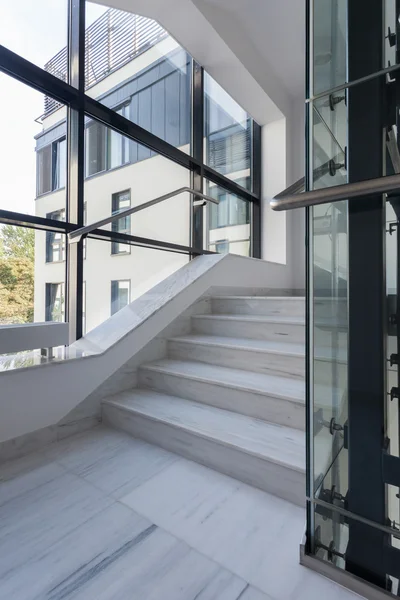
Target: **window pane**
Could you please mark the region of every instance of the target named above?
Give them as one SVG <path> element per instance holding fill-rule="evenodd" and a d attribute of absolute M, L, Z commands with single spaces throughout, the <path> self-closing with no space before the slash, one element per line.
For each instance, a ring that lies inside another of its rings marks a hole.
<path fill-rule="evenodd" d="M 236 181 L 247 189 L 251 187 L 250 171 L 251 167 L 251 129 L 252 121 L 249 115 L 225 92 L 221 86 L 205 72 L 204 82 L 205 97 L 204 101 L 205 119 L 204 162 L 220 173 Z"/>
<path fill-rule="evenodd" d="M 133 301 L 138 298 L 188 263 L 190 257 L 186 255 L 137 246 L 128 246 L 130 253 L 125 252 L 118 256 L 111 256 L 111 242 L 88 237 L 87 242 L 88 251 L 87 258 L 84 262 L 85 302 L 84 324 L 88 333 L 109 318 L 129 302 Z M 130 290 L 126 283 L 130 281 Z"/>
<path fill-rule="evenodd" d="M 36 65 L 47 70 L 57 77 L 66 81 L 66 72 L 67 58 L 66 47 L 60 54 L 59 51 L 67 44 L 67 21 L 68 1 L 64 0 L 20 0 L 17 2 L 5 1 L 1 3 L 0 36 L 0 44 L 15 52 Z"/>
<path fill-rule="evenodd" d="M 46 231 L 46 262 L 59 262 L 65 260 L 65 236 L 63 233 Z M 65 221 L 65 210 L 60 210 L 62 211 L 58 211 L 46 214 L 46 218 L 55 220 L 60 221 Z"/>
<path fill-rule="evenodd" d="M 207 193 L 220 201 L 218 205 L 210 203 L 207 208 L 208 212 L 208 218 L 207 243 L 210 250 L 222 253 L 232 253 L 246 256 L 250 256 L 250 247 L 251 223 L 250 219 L 251 209 L 251 204 L 238 196 L 229 192 L 223 188 L 208 181 L 207 186 L 208 189 Z"/>
<path fill-rule="evenodd" d="M 99 123 L 88 119 L 86 126 L 85 137 L 85 151 L 86 173 L 87 177 L 98 173 L 105 170 L 106 166 L 106 139 L 107 129 Z"/>
<path fill-rule="evenodd" d="M 38 189 L 37 191 L 38 195 L 46 193 L 52 190 L 52 149 L 51 144 L 38 151 L 37 156 L 38 166 L 37 170 L 38 174 Z"/>
<path fill-rule="evenodd" d="M 121 99 L 126 105 L 123 115 L 137 124 L 186 152 L 190 152 L 191 75 L 191 58 L 183 48 L 154 20 L 128 12 L 112 8 L 108 8 L 87 2 L 86 7 L 87 18 L 86 43 L 86 84 L 87 94 L 120 113 Z M 112 159 L 112 166 L 123 163 L 124 159 L 117 152 L 116 157 Z"/>
<path fill-rule="evenodd" d="M 1 128 L 0 161 L 0 209 L 45 217 L 46 213 L 65 208 L 65 189 L 56 191 L 65 182 L 66 174 L 65 154 L 66 122 L 66 110 L 64 106 L 59 106 L 58 110 L 46 117 L 44 116 L 45 96 L 42 94 L 4 74 L 0 73 L 0 110 L 3 117 Z M 63 138 L 64 144 L 58 144 Z"/>
<path fill-rule="evenodd" d="M 108 169 L 86 179 L 84 191 L 87 208 L 87 223 L 91 224 L 129 206 L 136 207 L 168 193 L 190 185 L 190 171 L 134 142 L 121 135 L 124 144 L 129 143 L 131 150 L 131 161 L 117 169 Z M 191 198 L 187 192 L 135 213 L 129 220 L 121 219 L 112 225 L 106 225 L 104 229 L 188 246 L 190 242 Z M 92 121 L 89 130 L 93 128 L 99 133 L 92 140 L 90 151 L 94 157 L 100 154 L 97 143 L 103 144 L 105 140 L 111 138 L 112 130 L 97 122 Z M 117 245 L 111 253 L 116 253 Z"/>
<path fill-rule="evenodd" d="M 117 213 L 130 207 L 131 203 L 130 194 L 130 190 L 114 194 L 112 195 L 112 210 L 113 214 Z M 122 233 L 131 234 L 131 220 L 130 216 L 122 218 L 119 220 L 112 223 L 112 231 Z M 130 246 L 124 244 L 120 244 L 116 242 L 112 242 L 112 247 L 111 254 L 117 254 L 130 252 Z"/>

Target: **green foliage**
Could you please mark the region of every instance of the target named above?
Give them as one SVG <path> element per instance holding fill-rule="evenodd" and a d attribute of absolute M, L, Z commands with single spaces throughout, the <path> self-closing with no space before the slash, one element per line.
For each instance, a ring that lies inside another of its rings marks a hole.
<path fill-rule="evenodd" d="M 34 230 L 7 225 L 0 228 L 0 324 L 33 322 L 34 312 Z"/>

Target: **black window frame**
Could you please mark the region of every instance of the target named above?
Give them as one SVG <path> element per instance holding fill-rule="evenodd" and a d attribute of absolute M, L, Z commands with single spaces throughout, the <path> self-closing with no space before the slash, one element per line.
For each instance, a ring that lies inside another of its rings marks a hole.
<path fill-rule="evenodd" d="M 86 94 L 85 83 L 85 0 L 70 0 L 65 4 L 68 20 L 67 79 L 61 79 L 5 47 L 0 45 L 0 71 L 45 95 L 45 102 L 55 102 L 65 107 L 67 112 L 66 134 L 68 170 L 66 176 L 66 222 L 59 226 L 42 217 L 0 210 L 0 222 L 50 230 L 55 229 L 67 233 L 84 225 L 84 188 L 86 164 L 85 153 L 85 128 L 93 120 L 130 139 L 132 147 L 136 143 L 149 150 L 149 156 L 156 154 L 166 158 L 188 170 L 193 188 L 203 192 L 205 180 L 212 181 L 251 203 L 252 209 L 251 242 L 252 256 L 260 258 L 260 222 L 261 168 L 251 170 L 251 190 L 247 190 L 205 163 L 203 154 L 204 134 L 204 68 L 191 58 L 191 152 L 187 153 L 123 116 Z M 66 318 L 70 325 L 70 340 L 82 337 L 83 254 L 83 243 L 69 245 L 66 260 L 67 275 L 65 292 L 66 300 Z M 206 240 L 200 235 L 203 216 L 202 207 L 194 206 L 193 213 L 190 246 L 182 247 L 159 240 L 148 240 L 149 246 L 172 252 L 182 252 L 192 257 L 209 252 L 206 247 Z M 251 151 L 251 165 L 260 165 L 261 141 L 260 126 L 252 120 Z M 143 244 L 143 239 L 135 236 L 99 230 L 96 234 L 98 238 L 109 241 L 114 238 L 132 244 Z M 107 164 L 105 155 L 99 162 Z M 96 170 L 96 174 L 104 171 Z"/>

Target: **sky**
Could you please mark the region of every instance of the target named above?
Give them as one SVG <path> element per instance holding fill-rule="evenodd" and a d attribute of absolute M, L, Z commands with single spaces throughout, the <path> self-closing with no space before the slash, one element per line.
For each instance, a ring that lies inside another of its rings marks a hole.
<path fill-rule="evenodd" d="M 35 214 L 36 170 L 35 137 L 41 130 L 41 125 L 34 121 L 44 112 L 44 96 L 38 92 L 0 72 L 0 209 L 31 214 Z M 0 0 L 0 43 L 8 48 L 41 67 L 67 44 L 67 0 L 20 0 L 16 3 L 12 0 Z M 108 8 L 87 2 L 86 17 L 87 27 Z"/>

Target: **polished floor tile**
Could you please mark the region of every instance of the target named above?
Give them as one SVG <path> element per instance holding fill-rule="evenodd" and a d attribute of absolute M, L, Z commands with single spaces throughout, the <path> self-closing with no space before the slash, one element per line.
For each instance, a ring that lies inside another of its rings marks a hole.
<path fill-rule="evenodd" d="M 214 471 L 116 431 L 100 427 L 94 431 L 80 434 L 50 446 L 43 451 L 0 466 L 0 597 L 15 600 L 315 600 L 356 600 L 357 596 L 299 565 L 299 545 L 304 526 L 304 510 Z"/>
<path fill-rule="evenodd" d="M 126 434 L 102 427 L 98 427 L 94 431 L 69 438 L 63 442 L 49 447 L 47 454 L 73 473 L 83 478 L 108 494 L 116 498 L 126 494 L 180 458 L 178 456 L 162 449 L 133 438 Z"/>
<path fill-rule="evenodd" d="M 111 504 L 112 500 L 83 480 L 69 473 L 65 472 L 54 478 L 3 504 L 0 511 L 0 576 L 23 564 L 33 556 L 44 551 L 54 543 L 74 529 L 80 526 L 91 517 Z"/>

